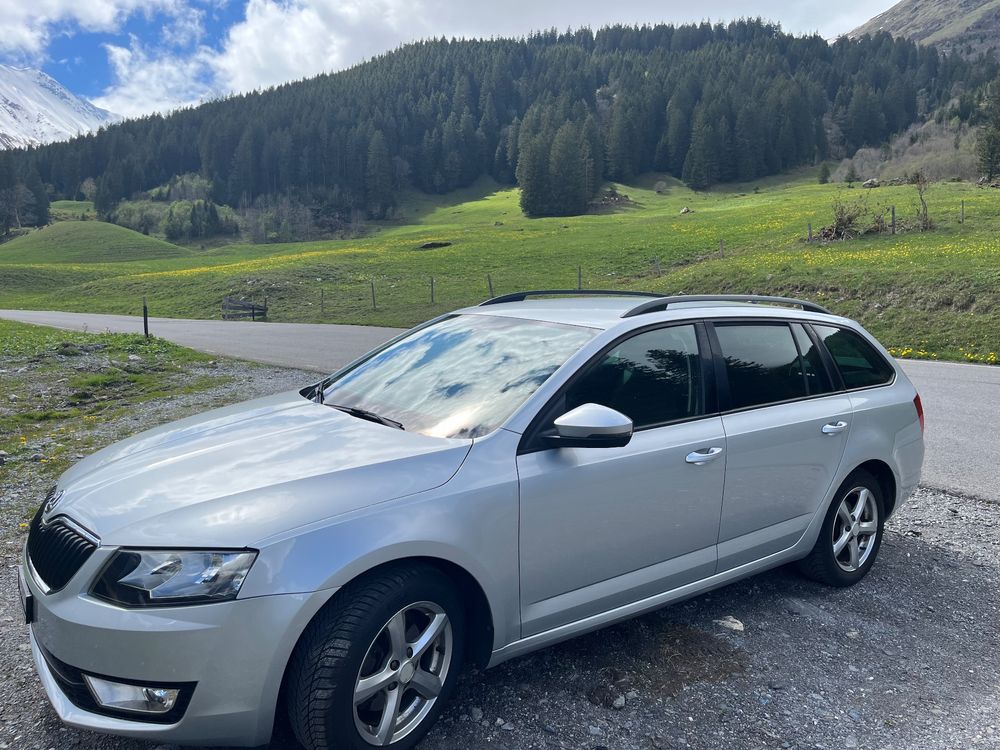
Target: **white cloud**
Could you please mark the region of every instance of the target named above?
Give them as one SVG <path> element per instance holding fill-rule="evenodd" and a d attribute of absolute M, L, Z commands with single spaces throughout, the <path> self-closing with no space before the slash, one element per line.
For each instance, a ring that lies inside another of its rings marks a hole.
<path fill-rule="evenodd" d="M 133 36 L 129 48 L 112 45 L 105 45 L 116 82 L 101 95 L 93 100 L 95 105 L 126 117 L 137 116 L 155 111 L 164 112 L 181 107 L 195 104 L 218 93 L 211 79 L 211 65 L 214 53 L 208 47 L 198 47 L 192 52 L 181 55 L 162 53 L 153 55 Z"/>
<path fill-rule="evenodd" d="M 421 3 L 414 0 L 381 0 L 337 2 L 333 0 L 303 1 L 249 0 L 244 20 L 231 28 L 214 63 L 220 87 L 225 90 L 243 91 L 301 78 L 344 67 L 399 43 L 400 39 L 416 38 L 427 34 Z"/>
<path fill-rule="evenodd" d="M 62 27 L 77 28 L 93 32 L 112 32 L 118 30 L 125 19 L 133 13 L 175 12 L 183 0 L 0 0 L 0 16 L 3 20 L 3 28 L 0 34 L 0 53 L 31 61 L 38 61 L 44 54 L 52 34 Z"/>

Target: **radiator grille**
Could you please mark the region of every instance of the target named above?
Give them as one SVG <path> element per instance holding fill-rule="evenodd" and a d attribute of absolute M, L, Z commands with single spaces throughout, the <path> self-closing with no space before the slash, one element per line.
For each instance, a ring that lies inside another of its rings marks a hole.
<path fill-rule="evenodd" d="M 44 585 L 51 591 L 57 591 L 65 586 L 89 558 L 96 548 L 95 544 L 58 518 L 47 524 L 42 524 L 42 517 L 45 504 L 42 504 L 31 523 L 27 543 L 27 555 L 33 569 Z"/>

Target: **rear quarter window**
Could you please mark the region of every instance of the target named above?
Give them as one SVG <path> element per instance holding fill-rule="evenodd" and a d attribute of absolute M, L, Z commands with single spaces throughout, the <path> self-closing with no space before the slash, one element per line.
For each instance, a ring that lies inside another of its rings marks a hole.
<path fill-rule="evenodd" d="M 839 370 L 847 389 L 862 388 L 886 384 L 893 379 L 895 371 L 891 364 L 872 346 L 860 335 L 850 330 L 830 326 L 814 325 L 813 327 L 831 355 Z"/>

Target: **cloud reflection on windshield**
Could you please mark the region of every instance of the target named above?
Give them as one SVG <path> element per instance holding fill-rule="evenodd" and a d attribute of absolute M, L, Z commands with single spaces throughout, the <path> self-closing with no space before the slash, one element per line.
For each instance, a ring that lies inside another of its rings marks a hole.
<path fill-rule="evenodd" d="M 496 316 L 464 315 L 450 317 L 424 328 L 373 356 L 327 387 L 325 403 L 362 408 L 403 423 L 405 429 L 433 436 L 468 438 L 481 436 L 495 429 L 571 355 L 596 333 L 592 329 Z"/>

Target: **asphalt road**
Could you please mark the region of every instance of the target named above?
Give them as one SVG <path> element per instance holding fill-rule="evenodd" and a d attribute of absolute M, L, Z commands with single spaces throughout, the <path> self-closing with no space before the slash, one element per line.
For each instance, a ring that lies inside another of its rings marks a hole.
<path fill-rule="evenodd" d="M 996 444 L 999 433 L 995 421 L 1000 419 L 1000 367 L 906 360 L 901 364 L 921 394 L 925 410 L 927 452 L 922 479 L 925 486 L 1000 502 L 1000 461 Z M 276 365 L 331 372 L 398 333 L 400 329 L 341 325 L 246 322 L 150 318 L 151 334 L 201 351 Z M 74 330 L 125 332 L 142 332 L 142 319 L 132 316 L 65 312 L 0 310 L 0 317 Z"/>

